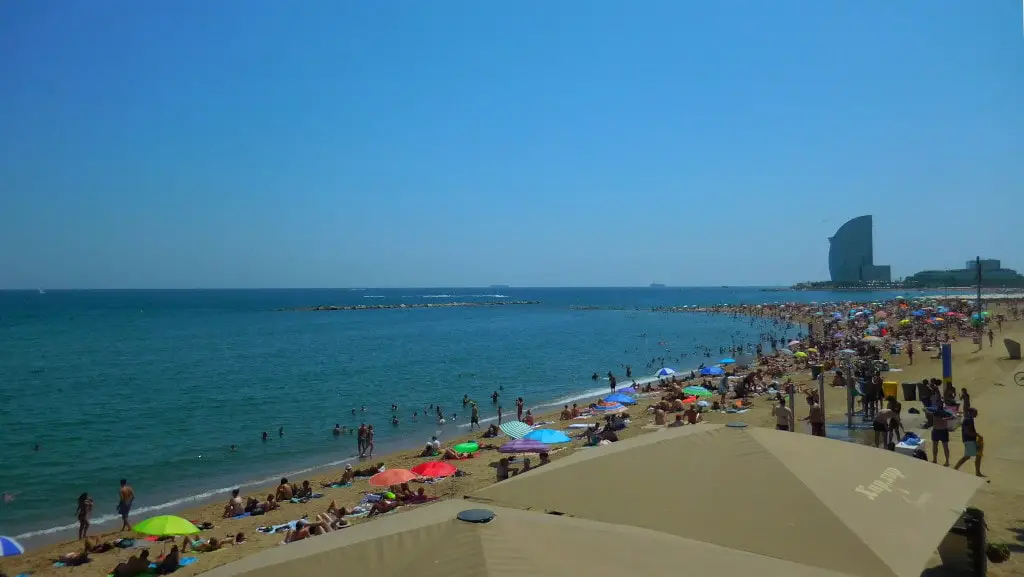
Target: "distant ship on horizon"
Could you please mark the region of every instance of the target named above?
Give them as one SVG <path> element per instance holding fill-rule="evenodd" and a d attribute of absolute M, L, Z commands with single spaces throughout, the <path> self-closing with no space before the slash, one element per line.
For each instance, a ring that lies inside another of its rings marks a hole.
<path fill-rule="evenodd" d="M 507 284 L 493 284 L 488 286 L 490 287 L 488 288 L 495 289 L 506 289 L 511 288 L 511 286 Z"/>
<path fill-rule="evenodd" d="M 648 286 L 651 288 L 665 288 L 666 286 L 665 284 L 653 282 Z"/>

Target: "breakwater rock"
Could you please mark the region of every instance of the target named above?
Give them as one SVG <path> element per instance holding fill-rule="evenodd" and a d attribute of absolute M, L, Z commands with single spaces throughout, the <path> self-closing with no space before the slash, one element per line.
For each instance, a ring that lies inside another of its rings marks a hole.
<path fill-rule="evenodd" d="M 542 301 L 489 301 L 485 302 L 457 302 L 394 304 L 370 304 L 341 306 L 329 305 L 323 305 L 308 307 L 277 309 L 281 311 L 343 311 L 366 310 L 408 309 L 431 308 L 478 307 L 487 307 L 540 304 Z"/>

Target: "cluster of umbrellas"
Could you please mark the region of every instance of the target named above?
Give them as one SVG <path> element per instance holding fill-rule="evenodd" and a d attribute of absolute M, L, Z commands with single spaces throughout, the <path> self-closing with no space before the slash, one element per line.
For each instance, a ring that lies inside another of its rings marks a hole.
<path fill-rule="evenodd" d="M 709 425 L 666 430 L 621 441 L 611 450 L 578 452 L 533 472 L 482 488 L 463 499 L 448 500 L 319 537 L 263 551 L 209 571 L 206 577 L 275 577 L 279 575 L 323 575 L 341 566 L 353 574 L 389 576 L 450 577 L 454 575 L 560 577 L 567 575 L 638 575 L 666 577 L 680 574 L 680 564 L 665 561 L 666 552 L 686 563 L 686 573 L 714 577 L 755 574 L 765 577 L 917 577 L 983 480 L 895 453 L 816 437 L 762 429 Z M 729 499 L 609 499 L 608 495 L 623 495 L 684 477 L 688 495 L 725 494 Z M 775 498 L 748 490 L 752 478 Z M 678 456 L 698 452 L 705 467 Z M 822 453 L 831 456 L 829 467 L 821 467 Z M 888 528 L 884 538 L 879 538 L 879 526 Z"/>
<path fill-rule="evenodd" d="M 499 452 L 508 454 L 523 453 L 543 453 L 551 450 L 551 445 L 571 442 L 571 438 L 561 431 L 549 429 L 536 429 L 520 421 L 512 421 L 501 424 L 499 428 L 503 433 L 513 439 L 499 448 Z"/>

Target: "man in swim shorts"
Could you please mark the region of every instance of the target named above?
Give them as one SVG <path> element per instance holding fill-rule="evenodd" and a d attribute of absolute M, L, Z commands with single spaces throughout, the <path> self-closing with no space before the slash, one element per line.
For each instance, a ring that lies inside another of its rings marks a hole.
<path fill-rule="evenodd" d="M 779 398 L 778 405 L 774 406 L 771 413 L 776 417 L 776 429 L 782 431 L 791 431 L 793 422 L 793 411 L 787 406 L 784 398 Z"/>
<path fill-rule="evenodd" d="M 135 496 L 132 487 L 128 484 L 126 479 L 120 479 L 119 501 L 117 507 L 117 513 L 121 516 L 123 524 L 121 530 L 123 531 L 131 529 L 128 518 Z"/>

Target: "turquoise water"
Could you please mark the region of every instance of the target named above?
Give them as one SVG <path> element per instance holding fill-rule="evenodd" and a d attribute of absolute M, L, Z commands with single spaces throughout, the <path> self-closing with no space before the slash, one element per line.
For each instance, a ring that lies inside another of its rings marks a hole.
<path fill-rule="evenodd" d="M 632 364 L 634 376 L 650 375 L 664 364 L 684 370 L 720 358 L 719 347 L 757 343 L 763 333 L 783 334 L 783 327 L 724 315 L 655 313 L 648 310 L 655 306 L 803 300 L 874 299 L 890 295 L 764 292 L 757 289 L 507 289 L 498 296 L 493 289 L 170 291 L 90 291 L 0 292 L 0 412 L 4 438 L 0 444 L 0 490 L 14 497 L 0 506 L 0 534 L 35 540 L 56 535 L 74 523 L 75 498 L 88 491 L 97 502 L 94 522 L 113 517 L 119 478 L 127 477 L 137 492 L 136 516 L 183 506 L 241 485 L 263 483 L 277 475 L 350 460 L 355 452 L 355 437 L 333 437 L 333 425 L 375 424 L 378 452 L 419 444 L 439 430 L 442 439 L 459 434 L 462 418 L 442 426 L 421 414 L 431 404 L 442 406 L 448 415 L 461 412 L 464 393 L 481 401 L 483 418 L 494 418 L 489 393 L 501 387 L 504 412 L 514 414 L 514 397 L 523 396 L 528 407 L 548 406 L 601 393 L 607 383 L 591 381 L 591 373 L 613 371 L 623 380 L 623 365 Z M 285 313 L 274 309 L 302 306 L 538 299 L 542 304 L 525 306 Z M 571 306 L 625 307 L 630 310 L 571 311 Z M 391 403 L 399 405 L 400 425 L 391 426 Z M 261 432 L 269 431 L 271 441 L 261 442 Z"/>

